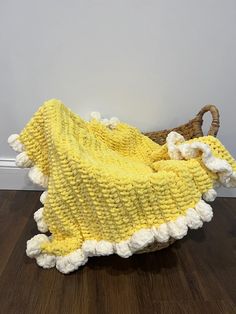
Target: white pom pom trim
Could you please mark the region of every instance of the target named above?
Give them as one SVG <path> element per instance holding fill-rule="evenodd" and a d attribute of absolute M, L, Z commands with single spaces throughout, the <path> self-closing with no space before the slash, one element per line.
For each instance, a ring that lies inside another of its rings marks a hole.
<path fill-rule="evenodd" d="M 199 156 L 199 152 L 201 152 L 201 157 L 204 164 L 211 172 L 217 173 L 220 183 L 227 187 L 236 187 L 236 172 L 233 172 L 233 170 L 229 163 L 225 160 L 218 158 L 214 157 L 211 151 L 211 148 L 207 144 L 200 142 L 184 143 L 184 137 L 176 132 L 173 131 L 168 134 L 166 142 L 167 142 L 168 152 L 170 158 L 175 159 L 190 159 Z M 211 190 L 210 195 L 206 195 L 206 199 L 214 199 L 213 192 Z"/>
<path fill-rule="evenodd" d="M 202 227 L 203 223 L 203 221 L 202 221 L 200 216 L 199 215 L 195 210 L 196 209 L 190 208 L 189 208 L 186 213 L 186 222 L 189 228 L 192 229 L 197 229 Z"/>
<path fill-rule="evenodd" d="M 38 209 L 34 214 L 34 219 L 37 225 L 37 227 L 40 232 L 45 233 L 48 231 L 48 227 L 44 219 L 43 214 L 44 208 L 42 207 Z"/>
<path fill-rule="evenodd" d="M 202 220 L 202 221 L 207 222 L 211 221 L 212 217 L 213 217 L 213 213 L 212 209 L 210 205 L 204 202 L 204 200 L 200 200 L 196 205 L 195 207 L 196 211 L 199 215 Z"/>
<path fill-rule="evenodd" d="M 37 166 L 33 166 L 33 163 L 29 158 L 24 150 L 24 146 L 19 140 L 19 135 L 17 134 L 11 134 L 13 135 L 9 136 L 8 141 L 9 145 L 16 151 L 21 153 L 16 156 L 16 158 L 15 162 L 17 167 L 32 167 L 29 171 L 28 175 L 32 182 L 41 186 L 45 188 L 48 186 L 48 177 L 42 173 L 38 167 Z"/>
<path fill-rule="evenodd" d="M 101 122 L 104 125 L 110 128 L 111 129 L 115 129 L 116 127 L 120 122 L 120 121 L 117 117 L 113 117 L 109 119 L 105 118 L 102 118 L 100 113 L 98 112 L 91 112 L 90 115 L 91 119 L 94 119 Z"/>
<path fill-rule="evenodd" d="M 24 146 L 19 140 L 19 135 L 17 134 L 13 134 L 8 137 L 8 143 L 13 149 L 14 150 L 17 152 L 23 152 L 24 150 Z"/>
<path fill-rule="evenodd" d="M 101 123 L 106 126 L 109 126 L 110 123 L 108 119 L 105 118 L 101 120 Z"/>
<path fill-rule="evenodd" d="M 101 120 L 101 114 L 98 112 L 94 112 L 96 111 L 90 113 L 91 120 L 92 119 Z"/>
<path fill-rule="evenodd" d="M 104 256 L 113 254 L 114 250 L 113 248 L 113 244 L 111 242 L 103 240 L 99 241 L 97 241 L 96 248 L 96 256 Z"/>
<path fill-rule="evenodd" d="M 111 129 L 115 129 L 120 122 L 120 120 L 116 117 L 112 117 L 109 122 L 109 126 Z"/>
<path fill-rule="evenodd" d="M 46 235 L 42 234 L 37 234 L 39 235 L 35 235 L 34 237 L 27 241 L 27 245 L 26 252 L 27 256 L 31 257 L 31 258 L 40 256 L 41 250 L 41 244 L 45 242 L 49 242 L 49 238 Z"/>
<path fill-rule="evenodd" d="M 15 162 L 17 167 L 26 168 L 30 167 L 34 164 L 32 162 L 27 155 L 26 152 L 22 152 L 16 156 L 16 158 Z"/>
<path fill-rule="evenodd" d="M 154 227 L 152 227 L 152 231 L 157 242 L 162 243 L 164 243 L 168 241 L 170 237 L 169 230 L 168 232 L 168 227 L 166 223 L 161 224 L 158 228 Z"/>
<path fill-rule="evenodd" d="M 176 239 L 182 239 L 187 233 L 188 228 L 187 225 L 187 221 L 185 217 L 181 216 L 174 221 L 168 222 L 167 224 L 170 236 Z"/>
<path fill-rule="evenodd" d="M 36 261 L 38 265 L 46 269 L 55 267 L 56 263 L 56 257 L 54 255 L 44 254 L 43 253 L 41 254 L 37 257 L 36 256 Z"/>
<path fill-rule="evenodd" d="M 29 171 L 28 175 L 32 182 L 41 186 L 45 188 L 48 186 L 48 177 L 46 176 L 41 172 L 37 166 L 33 166 Z"/>
<path fill-rule="evenodd" d="M 112 117 L 110 120 L 110 124 L 114 126 L 116 126 L 119 122 L 120 124 L 120 120 L 116 117 Z"/>
<path fill-rule="evenodd" d="M 114 253 L 115 253 L 121 257 L 123 258 L 127 258 L 131 256 L 133 253 L 133 252 L 129 244 L 129 241 L 123 241 L 114 245 Z"/>
<path fill-rule="evenodd" d="M 95 240 L 87 240 L 83 243 L 82 248 L 83 252 L 88 256 L 96 256 L 96 251 L 97 241 Z"/>
<path fill-rule="evenodd" d="M 56 257 L 56 268 L 61 272 L 65 274 L 67 274 L 74 271 L 87 262 L 88 258 L 81 249 L 79 249 L 65 256 Z"/>
<path fill-rule="evenodd" d="M 154 235 L 151 229 L 142 229 L 137 232 L 134 233 L 130 240 L 129 247 L 130 245 L 131 250 L 135 252 L 136 251 L 140 249 L 142 249 L 151 243 L 154 242 Z"/>
<path fill-rule="evenodd" d="M 217 194 L 216 190 L 212 188 L 213 189 L 210 189 L 206 192 L 203 194 L 203 199 L 208 202 L 213 202 L 217 196 Z"/>
<path fill-rule="evenodd" d="M 43 192 L 40 196 L 40 201 L 42 204 L 46 204 L 45 203 L 48 193 L 48 191 L 47 190 Z"/>
<path fill-rule="evenodd" d="M 144 248 L 148 245 L 156 241 L 163 243 L 167 242 L 171 237 L 175 239 L 180 239 L 187 234 L 188 228 L 195 229 L 200 228 L 204 221 L 210 221 L 213 215 L 211 206 L 202 200 L 200 200 L 196 205 L 195 209 L 190 207 L 183 216 L 179 216 L 175 221 L 164 223 L 157 227 L 153 227 L 149 229 L 142 229 L 136 232 L 127 240 L 116 243 L 103 240 L 99 241 L 93 240 L 85 240 L 80 248 L 64 256 L 56 256 L 41 252 L 40 245 L 44 242 L 52 241 L 52 238 L 42 234 L 35 236 L 27 242 L 27 248 L 26 252 L 29 257 L 36 258 L 37 264 L 45 268 L 50 268 L 55 266 L 62 273 L 66 274 L 74 271 L 86 263 L 89 257 L 96 256 L 109 255 L 115 253 L 124 258 L 127 258 L 136 252 Z M 43 216 L 40 208 L 40 213 L 39 217 Z"/>

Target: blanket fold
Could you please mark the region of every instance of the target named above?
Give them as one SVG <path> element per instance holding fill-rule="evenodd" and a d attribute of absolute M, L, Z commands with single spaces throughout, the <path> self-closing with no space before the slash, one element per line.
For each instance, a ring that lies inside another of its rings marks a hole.
<path fill-rule="evenodd" d="M 196 229 L 202 226 L 203 222 L 212 220 L 212 207 L 204 201 L 213 201 L 216 196 L 215 188 L 222 184 L 227 187 L 236 187 L 236 162 L 219 140 L 211 136 L 205 136 L 187 141 L 179 134 L 175 132 L 169 133 L 166 145 L 160 146 L 144 135 L 136 128 L 116 120 L 113 127 L 103 123 L 95 116 L 89 123 L 71 111 L 58 100 L 52 99 L 44 103 L 34 115 L 19 135 L 11 135 L 8 140 L 10 146 L 20 154 L 16 157 L 16 165 L 20 167 L 30 167 L 29 176 L 33 182 L 42 186 L 45 190 L 40 198 L 43 206 L 35 212 L 34 217 L 40 233 L 27 242 L 27 256 L 36 258 L 37 264 L 45 268 L 57 267 L 60 272 L 68 273 L 85 264 L 89 256 L 117 254 L 125 258 L 155 241 L 166 242 L 170 237 L 180 239 L 187 234 L 188 228 Z M 50 232 L 49 237 L 45 233 Z"/>

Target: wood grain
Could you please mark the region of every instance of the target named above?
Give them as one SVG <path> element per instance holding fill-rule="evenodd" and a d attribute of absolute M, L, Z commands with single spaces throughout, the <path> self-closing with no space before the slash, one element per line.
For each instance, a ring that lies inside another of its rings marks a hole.
<path fill-rule="evenodd" d="M 215 314 L 219 313 L 230 314 L 236 313 L 236 199 L 231 198 L 219 198 L 212 204 L 215 214 L 212 222 L 205 225 L 202 229 L 190 231 L 184 239 L 178 241 L 168 248 L 154 253 L 135 255 L 127 259 L 123 259 L 115 255 L 104 257 L 92 257 L 85 266 L 70 275 L 63 275 L 54 269 L 44 270 L 36 265 L 35 260 L 28 258 L 25 254 L 26 241 L 38 232 L 32 215 L 41 205 L 39 201 L 40 192 L 28 191 L 0 191 L 0 313 L 14 314 L 41 313 L 80 313 L 84 314 L 149 313 L 188 313 Z"/>

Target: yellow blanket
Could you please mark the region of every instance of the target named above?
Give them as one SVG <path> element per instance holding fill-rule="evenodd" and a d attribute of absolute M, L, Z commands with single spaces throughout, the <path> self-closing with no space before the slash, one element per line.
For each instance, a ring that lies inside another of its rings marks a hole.
<path fill-rule="evenodd" d="M 123 257 L 128 257 L 154 241 L 165 242 L 172 238 L 179 239 L 186 235 L 188 228 L 200 228 L 204 221 L 210 221 L 212 217 L 212 207 L 203 200 L 213 201 L 216 196 L 215 187 L 220 184 L 227 186 L 236 186 L 236 162 L 220 142 L 211 135 L 187 141 L 178 133 L 172 132 L 168 135 L 166 144 L 161 146 L 153 142 L 137 129 L 124 123 L 118 123 L 110 127 L 105 125 L 95 118 L 88 122 L 72 112 L 58 100 L 53 99 L 44 103 L 35 114 L 20 134 L 10 136 L 8 142 L 19 154 L 16 158 L 16 164 L 21 167 L 31 167 L 29 174 L 32 181 L 46 188 L 40 199 L 44 206 L 35 212 L 34 216 L 40 233 L 27 242 L 27 256 L 36 258 L 38 264 L 45 268 L 56 267 L 61 272 L 68 273 L 85 264 L 89 256 L 117 254 Z M 50 230 L 51 236 L 42 234 Z"/>

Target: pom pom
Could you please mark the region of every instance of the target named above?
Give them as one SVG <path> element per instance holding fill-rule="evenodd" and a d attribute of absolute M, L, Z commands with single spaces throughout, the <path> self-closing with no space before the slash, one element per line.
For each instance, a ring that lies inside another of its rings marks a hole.
<path fill-rule="evenodd" d="M 168 241 L 170 237 L 168 229 L 166 224 L 161 224 L 161 225 L 157 227 L 153 227 L 152 230 L 156 240 L 158 241 L 156 242 L 164 243 Z"/>
<path fill-rule="evenodd" d="M 181 153 L 176 145 L 177 144 L 183 142 L 184 142 L 184 137 L 178 133 L 174 131 L 171 131 L 167 136 L 166 141 L 168 149 L 168 153 L 171 159 L 175 159 L 178 160 L 182 159 L 182 157 Z"/>
<path fill-rule="evenodd" d="M 42 207 L 43 208 L 39 208 L 34 214 L 34 220 L 36 221 L 37 225 L 39 231 L 44 233 L 48 231 L 48 229 L 47 225 L 44 220 L 43 216 L 43 212 L 44 208 Z"/>
<path fill-rule="evenodd" d="M 24 146 L 19 140 L 19 135 L 17 134 L 13 134 L 8 137 L 8 143 L 15 151 L 19 152 L 23 152 L 24 148 Z"/>
<path fill-rule="evenodd" d="M 101 120 L 101 114 L 98 112 L 92 112 L 91 111 L 90 116 L 92 119 Z"/>
<path fill-rule="evenodd" d="M 209 189 L 208 191 L 203 194 L 203 199 L 208 202 L 213 202 L 217 196 L 217 192 L 213 189 Z"/>
<path fill-rule="evenodd" d="M 65 256 L 60 256 L 56 258 L 56 268 L 61 272 L 65 274 L 75 271 L 80 266 L 84 265 L 87 261 L 88 260 L 87 256 L 83 253 L 81 249 L 76 250 L 76 251 Z"/>
<path fill-rule="evenodd" d="M 203 223 L 200 217 L 197 212 L 193 208 L 189 208 L 186 213 L 186 219 L 188 227 L 192 229 L 197 229 L 201 227 L 202 227 Z"/>
<path fill-rule="evenodd" d="M 32 166 L 32 162 L 31 161 L 27 155 L 26 152 L 23 152 L 19 154 L 16 157 L 16 166 L 19 167 L 25 168 L 30 167 Z"/>
<path fill-rule="evenodd" d="M 213 216 L 213 212 L 211 206 L 203 201 L 204 200 L 200 200 L 196 205 L 195 208 L 197 212 L 203 221 L 207 222 L 211 221 L 211 220 Z"/>
<path fill-rule="evenodd" d="M 188 228 L 187 226 L 187 222 L 185 217 L 179 217 L 174 221 L 168 222 L 167 224 L 170 236 L 176 239 L 180 239 L 184 237 L 187 233 Z"/>
<path fill-rule="evenodd" d="M 49 242 L 49 240 L 47 236 L 43 234 L 37 234 L 39 235 L 35 235 L 34 237 L 27 241 L 27 247 L 26 252 L 27 256 L 31 257 L 37 257 L 41 252 L 41 244 L 45 242 Z"/>
<path fill-rule="evenodd" d="M 109 255 L 113 254 L 114 250 L 113 248 L 113 244 L 107 241 L 103 240 L 102 240 L 98 242 L 97 241 L 96 250 L 96 255 Z"/>
<path fill-rule="evenodd" d="M 43 174 L 36 166 L 35 166 L 30 169 L 28 174 L 30 179 L 32 180 L 32 182 L 42 186 L 42 187 L 46 188 L 48 184 L 48 177 Z"/>
<path fill-rule="evenodd" d="M 102 119 L 101 122 L 103 124 L 106 126 L 109 126 L 110 124 L 109 120 L 105 118 L 106 119 Z"/>
<path fill-rule="evenodd" d="M 141 230 L 135 233 L 134 234 L 131 238 L 130 243 L 131 248 L 135 250 L 141 249 L 145 247 L 149 244 L 153 242 L 154 242 L 154 236 L 151 230 L 147 229 L 141 229 Z"/>
<path fill-rule="evenodd" d="M 124 258 L 127 258 L 131 256 L 132 254 L 132 250 L 130 248 L 128 242 L 130 241 L 123 241 L 115 245 L 115 250 L 118 255 Z"/>
<path fill-rule="evenodd" d="M 44 191 L 41 195 L 40 197 L 40 201 L 42 204 L 46 204 L 45 203 L 48 193 L 48 191 Z"/>
<path fill-rule="evenodd" d="M 54 255 L 44 254 L 40 254 L 37 258 L 36 256 L 36 261 L 38 265 L 46 269 L 50 268 L 55 267 L 56 261 L 56 257 Z"/>
<path fill-rule="evenodd" d="M 112 117 L 109 122 L 110 129 L 111 127 L 112 129 L 115 128 L 116 128 L 116 127 L 120 122 L 118 118 L 116 117 Z"/>
<path fill-rule="evenodd" d="M 92 256 L 96 255 L 96 251 L 97 241 L 95 240 L 87 240 L 83 243 L 82 248 L 85 254 L 89 255 L 87 256 Z"/>

